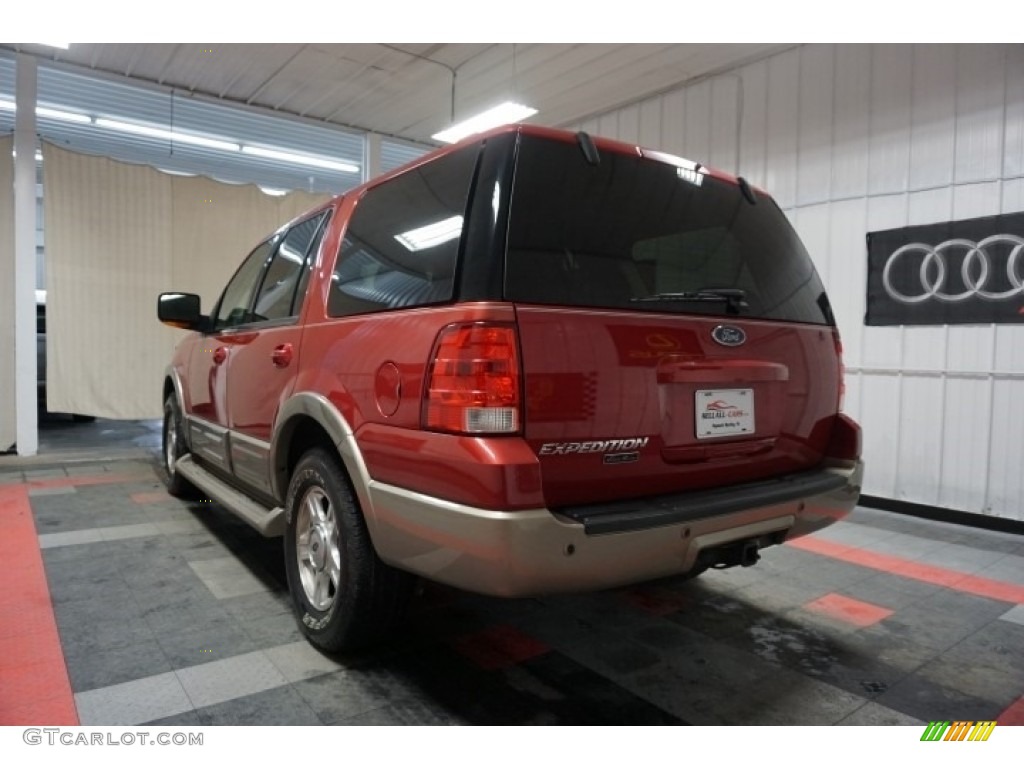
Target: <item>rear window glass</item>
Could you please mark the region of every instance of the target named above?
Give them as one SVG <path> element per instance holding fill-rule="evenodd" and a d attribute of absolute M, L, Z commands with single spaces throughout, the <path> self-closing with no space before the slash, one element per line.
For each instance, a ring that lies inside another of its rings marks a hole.
<path fill-rule="evenodd" d="M 759 195 L 757 205 L 750 204 L 736 185 L 651 159 L 602 150 L 599 165 L 589 165 L 577 144 L 522 136 L 511 205 L 506 268 L 506 298 L 518 302 L 647 311 L 731 315 L 831 325 L 831 312 L 821 283 L 800 240 L 774 201 Z"/>

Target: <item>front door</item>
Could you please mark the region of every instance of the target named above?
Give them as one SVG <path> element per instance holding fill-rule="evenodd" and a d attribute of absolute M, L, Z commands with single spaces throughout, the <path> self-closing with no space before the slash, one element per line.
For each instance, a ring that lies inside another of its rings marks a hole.
<path fill-rule="evenodd" d="M 281 405 L 291 393 L 297 375 L 302 332 L 298 317 L 308 282 L 311 258 L 317 251 L 326 214 L 320 213 L 293 226 L 283 237 L 267 268 L 252 307 L 252 324 L 238 331 L 232 340 L 227 379 L 230 438 L 229 452 L 233 474 L 246 485 L 266 494 L 271 494 L 269 465 L 270 443 L 274 422 Z"/>
<path fill-rule="evenodd" d="M 232 354 L 251 319 L 249 308 L 268 259 L 277 241 L 271 240 L 261 244 L 244 261 L 226 287 L 212 318 L 213 330 L 207 334 L 194 346 L 190 357 L 188 377 L 192 410 L 188 417 L 191 450 L 198 458 L 227 472 L 231 469 L 228 451 L 227 371 Z"/>

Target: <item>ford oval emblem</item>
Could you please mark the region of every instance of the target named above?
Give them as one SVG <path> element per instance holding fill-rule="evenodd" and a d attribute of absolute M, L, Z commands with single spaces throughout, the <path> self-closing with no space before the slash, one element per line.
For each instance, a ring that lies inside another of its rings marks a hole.
<path fill-rule="evenodd" d="M 712 332 L 713 339 L 719 344 L 730 347 L 734 347 L 742 345 L 746 340 L 746 333 L 738 327 L 725 325 L 718 325 Z"/>

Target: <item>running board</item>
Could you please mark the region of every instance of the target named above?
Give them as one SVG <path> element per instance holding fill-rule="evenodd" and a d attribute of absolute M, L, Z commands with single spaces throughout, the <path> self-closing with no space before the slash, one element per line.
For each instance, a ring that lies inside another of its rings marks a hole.
<path fill-rule="evenodd" d="M 195 463 L 189 454 L 176 461 L 175 469 L 184 478 L 207 494 L 215 501 L 256 529 L 262 535 L 268 537 L 282 536 L 286 527 L 283 507 L 268 508 L 254 501 L 204 468 Z"/>

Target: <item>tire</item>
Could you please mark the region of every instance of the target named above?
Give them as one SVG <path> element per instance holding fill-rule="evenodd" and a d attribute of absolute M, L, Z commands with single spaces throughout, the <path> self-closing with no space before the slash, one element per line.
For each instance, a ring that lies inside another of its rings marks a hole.
<path fill-rule="evenodd" d="M 175 397 L 172 393 L 164 402 L 164 418 L 162 432 L 161 464 L 165 486 L 171 495 L 182 498 L 190 498 L 197 495 L 197 490 L 191 483 L 177 473 L 174 466 L 176 460 L 190 452 L 185 442 L 181 424 L 181 414 Z"/>
<path fill-rule="evenodd" d="M 303 633 L 314 646 L 331 653 L 355 650 L 380 638 L 404 617 L 416 582 L 412 576 L 382 563 L 375 552 L 356 498 L 336 456 L 322 448 L 313 448 L 300 459 L 290 481 L 286 501 L 285 564 L 288 584 L 298 622 Z"/>

